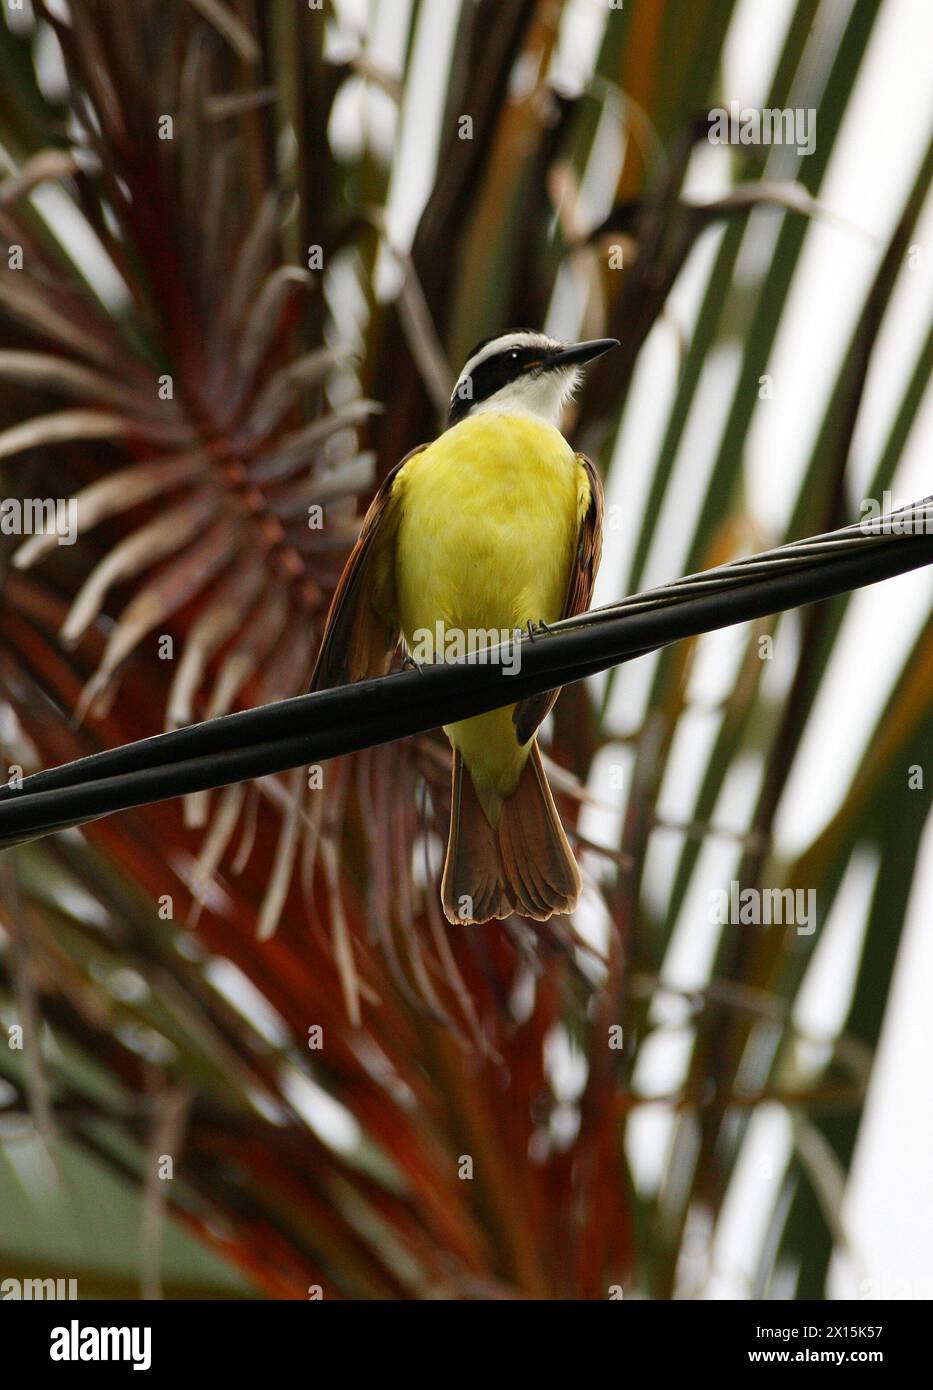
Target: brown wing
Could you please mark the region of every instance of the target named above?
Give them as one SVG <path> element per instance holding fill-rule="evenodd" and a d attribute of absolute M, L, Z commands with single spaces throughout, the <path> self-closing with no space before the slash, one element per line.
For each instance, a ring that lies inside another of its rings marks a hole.
<path fill-rule="evenodd" d="M 591 600 L 602 549 L 603 511 L 603 489 L 600 475 L 591 461 L 584 454 L 576 454 L 577 459 L 584 469 L 590 490 L 590 501 L 579 528 L 576 551 L 561 617 L 570 617 L 587 610 Z M 556 702 L 559 689 L 529 697 L 516 705 L 513 718 L 519 743 L 524 744 L 530 739 Z"/>
<path fill-rule="evenodd" d="M 386 477 L 366 513 L 359 537 L 348 559 L 333 597 L 310 686 L 311 691 L 335 687 L 383 674 L 387 671 L 399 639 L 399 626 L 391 578 L 383 586 L 383 592 L 377 593 L 376 566 L 394 544 L 397 517 L 393 514 L 392 490 L 401 470 L 410 459 L 426 447 L 422 445 L 409 453 Z"/>

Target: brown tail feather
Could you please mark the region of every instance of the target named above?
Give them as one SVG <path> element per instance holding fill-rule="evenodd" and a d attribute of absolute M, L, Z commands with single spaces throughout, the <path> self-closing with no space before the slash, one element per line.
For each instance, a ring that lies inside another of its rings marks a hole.
<path fill-rule="evenodd" d="M 574 910 L 581 890 L 580 874 L 562 826 L 544 772 L 538 748 L 535 742 L 514 793 L 503 802 L 497 828 L 488 821 L 460 754 L 454 751 L 451 826 L 442 886 L 443 909 L 449 921 L 460 924 L 507 917 L 512 911 L 539 921 Z"/>

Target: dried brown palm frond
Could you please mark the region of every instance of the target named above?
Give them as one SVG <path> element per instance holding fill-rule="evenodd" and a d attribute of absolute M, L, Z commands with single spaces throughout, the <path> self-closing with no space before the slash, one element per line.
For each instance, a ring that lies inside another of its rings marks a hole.
<path fill-rule="evenodd" d="M 122 596 L 101 659 L 76 704 L 77 716 L 102 715 L 116 696 L 122 671 L 135 651 L 177 641 L 179 650 L 166 703 L 166 724 L 296 693 L 306 681 L 327 596 L 353 533 L 353 498 L 370 483 L 371 465 L 356 435 L 374 405 L 359 397 L 345 348 L 309 336 L 322 325 L 322 276 L 283 259 L 287 223 L 298 218 L 288 170 L 277 168 L 271 130 L 257 133 L 250 167 L 237 160 L 232 123 L 250 118 L 212 104 L 218 93 L 248 95 L 233 33 L 218 35 L 185 5 L 176 6 L 170 43 L 164 42 L 164 7 L 138 5 L 130 23 L 120 6 L 96 5 L 78 10 L 70 24 L 47 12 L 68 66 L 76 122 L 68 150 L 42 152 L 4 185 L 2 229 L 9 243 L 22 246 L 22 268 L 3 270 L 0 301 L 22 332 L 21 345 L 0 355 L 0 378 L 68 401 L 68 409 L 47 411 L 0 433 L 0 459 L 53 445 L 108 440 L 123 455 L 85 453 L 75 466 L 79 535 L 77 559 L 89 567 L 60 631 L 65 643 L 78 643 L 118 594 Z M 64 178 L 134 299 L 131 338 L 124 303 L 96 304 L 69 272 L 67 253 L 37 221 L 26 195 L 43 180 Z M 51 556 L 55 535 L 30 538 L 13 556 L 13 565 L 26 569 Z M 104 526 L 108 540 L 96 559 L 88 551 Z M 274 926 L 276 886 L 261 917 Z M 320 525 L 323 507 L 347 525 Z M 206 807 L 193 801 L 188 814 L 202 820 Z M 291 840 L 295 816 L 283 827 L 283 846 Z"/>

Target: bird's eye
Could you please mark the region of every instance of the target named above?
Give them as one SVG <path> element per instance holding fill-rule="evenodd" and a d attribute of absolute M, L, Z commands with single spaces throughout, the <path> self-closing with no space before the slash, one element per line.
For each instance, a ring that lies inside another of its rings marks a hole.
<path fill-rule="evenodd" d="M 519 350 L 514 349 L 509 352 L 509 357 L 513 360 L 517 360 L 519 356 Z"/>

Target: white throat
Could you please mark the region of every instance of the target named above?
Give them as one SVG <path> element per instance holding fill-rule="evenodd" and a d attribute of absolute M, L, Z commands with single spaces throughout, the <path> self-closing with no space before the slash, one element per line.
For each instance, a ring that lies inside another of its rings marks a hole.
<path fill-rule="evenodd" d="M 566 401 L 571 397 L 581 374 L 576 367 L 570 366 L 544 372 L 539 375 L 530 374 L 507 384 L 492 395 L 471 408 L 469 416 L 492 412 L 513 415 L 529 415 L 558 427 Z"/>

